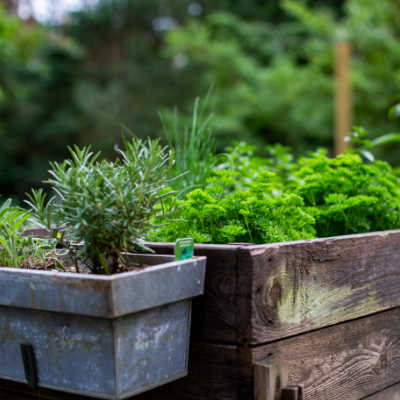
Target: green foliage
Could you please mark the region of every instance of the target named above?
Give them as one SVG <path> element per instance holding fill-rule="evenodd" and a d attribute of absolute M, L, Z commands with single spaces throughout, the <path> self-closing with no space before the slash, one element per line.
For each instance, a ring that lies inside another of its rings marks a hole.
<path fill-rule="evenodd" d="M 159 135 L 162 127 L 156 113 L 157 110 L 167 107 L 181 106 L 193 98 L 197 93 L 194 88 L 195 71 L 189 68 L 187 72 L 177 71 L 175 62 L 163 57 L 164 37 L 167 31 L 183 23 L 187 19 L 190 0 L 161 1 L 157 0 L 99 0 L 96 5 L 72 14 L 67 22 L 61 29 L 64 35 L 71 38 L 84 50 L 85 56 L 76 73 L 74 98 L 82 114 L 83 128 L 81 143 L 87 144 L 96 142 L 98 147 L 112 154 L 112 146 L 118 139 L 118 127 L 122 124 L 128 127 L 141 137 L 155 137 Z"/>
<path fill-rule="evenodd" d="M 223 156 L 223 162 L 216 166 L 214 174 L 208 179 L 205 189 L 197 189 L 187 194 L 186 198 L 177 202 L 178 213 L 174 221 L 153 231 L 149 237 L 152 240 L 160 240 L 173 241 L 177 238 L 190 235 L 198 242 L 211 243 L 246 242 L 262 243 L 311 238 L 315 236 L 313 216 L 304 211 L 303 200 L 297 195 L 285 190 L 286 185 L 292 178 L 292 170 L 295 166 L 288 149 L 278 145 L 268 147 L 270 158 L 255 157 L 255 147 L 241 143 L 231 146 Z"/>
<path fill-rule="evenodd" d="M 355 127 L 353 131 L 347 139 L 351 143 L 352 147 L 347 150 L 348 153 L 356 153 L 363 157 L 369 161 L 374 161 L 375 157 L 372 150 L 380 146 L 400 142 L 400 133 L 390 133 L 379 136 L 374 139 L 370 139 L 368 132 L 364 128 L 360 127 Z"/>
<path fill-rule="evenodd" d="M 51 34 L 39 26 L 24 26 L 23 22 L 14 17 L 8 15 L 0 8 L 0 136 L 2 143 L 0 151 L 0 192 L 9 196 L 22 197 L 29 188 L 45 177 L 49 158 L 61 159 L 66 156 L 66 145 L 71 142 L 77 142 L 78 133 L 82 126 L 81 115 L 73 98 L 73 89 L 77 65 L 82 55 L 79 49 L 70 40 Z"/>
<path fill-rule="evenodd" d="M 174 176 L 180 178 L 174 180 L 173 187 L 181 194 L 197 187 L 204 188 L 207 178 L 211 175 L 216 163 L 215 148 L 215 141 L 211 127 L 212 114 L 208 114 L 206 111 L 209 100 L 210 91 L 206 98 L 202 101 L 197 97 L 194 103 L 193 112 L 191 120 L 180 123 L 178 112 L 175 110 L 174 114 L 161 114 L 165 135 L 168 141 L 170 147 L 173 151 L 173 157 L 175 161 L 174 168 L 172 172 Z"/>
<path fill-rule="evenodd" d="M 281 1 L 281 10 L 285 16 L 280 24 L 269 23 L 267 18 L 244 19 L 228 11 L 210 14 L 203 20 L 194 20 L 168 35 L 169 54 L 174 57 L 178 54 L 187 56 L 187 68 L 201 68 L 203 72 L 200 81 L 204 90 L 212 82 L 216 87 L 215 112 L 215 131 L 220 149 L 233 138 L 259 143 L 276 142 L 292 146 L 298 154 L 307 149 L 323 146 L 330 147 L 332 143 L 334 122 L 333 111 L 333 74 L 333 48 L 336 40 L 349 39 L 352 45 L 352 82 L 354 93 L 354 122 L 362 124 L 375 135 L 395 131 L 396 121 L 385 118 L 388 110 L 398 98 L 400 82 L 395 72 L 400 70 L 400 34 L 398 21 L 400 14 L 399 2 L 389 0 L 346 0 L 342 13 L 335 13 L 332 8 L 312 8 L 307 6 L 305 1 Z M 385 146 L 380 154 L 395 159 L 392 148 Z"/>
<path fill-rule="evenodd" d="M 115 273 L 125 266 L 123 252 L 134 249 L 146 248 L 143 243 L 143 235 L 152 225 L 152 220 L 164 214 L 162 207 L 156 213 L 157 207 L 172 193 L 164 191 L 168 182 L 169 160 L 167 149 L 162 147 L 156 140 L 146 140 L 134 139 L 130 142 L 125 141 L 125 150 L 117 149 L 121 158 L 113 162 L 99 159 L 99 153 L 95 154 L 88 147 L 80 149 L 76 146 L 70 150 L 72 158 L 51 164 L 51 177 L 47 182 L 54 188 L 55 195 L 47 202 L 43 191 L 33 191 L 29 203 L 36 221 L 51 231 L 60 246 L 65 246 L 74 251 L 74 243 L 83 242 L 82 248 L 75 255 L 85 262 L 94 273 Z"/>
<path fill-rule="evenodd" d="M 223 162 L 216 166 L 216 170 L 228 170 L 232 177 L 232 183 L 231 190 L 238 188 L 248 188 L 252 182 L 262 176 L 265 169 L 274 174 L 269 177 L 273 178 L 274 189 L 275 193 L 281 193 L 285 184 L 293 178 L 293 170 L 297 167 L 294 162 L 294 157 L 289 147 L 282 146 L 279 144 L 265 146 L 265 154 L 263 157 L 258 154 L 259 152 L 257 147 L 242 142 L 238 142 L 233 145 L 228 147 L 226 152 L 221 155 Z"/>
<path fill-rule="evenodd" d="M 217 181 L 204 190 L 197 189 L 188 194 L 185 200 L 178 202 L 180 209 L 180 220 L 159 229 L 151 238 L 172 241 L 179 237 L 191 236 L 198 243 L 221 243 L 240 242 L 263 243 L 310 238 L 314 237 L 313 218 L 303 210 L 303 202 L 301 198 L 293 194 L 288 194 L 273 196 L 269 192 L 268 177 L 252 184 L 248 190 L 237 190 L 231 193 L 227 192 L 221 188 L 221 182 L 226 181 L 228 177 L 218 177 Z"/>
<path fill-rule="evenodd" d="M 55 256 L 55 244 L 46 240 L 36 239 L 22 235 L 30 217 L 30 213 L 17 207 L 11 205 L 11 200 L 6 200 L 0 207 L 0 265 L 10 267 L 25 267 L 30 268 L 39 265 L 56 265 Z"/>
<path fill-rule="evenodd" d="M 266 158 L 253 155 L 253 147 L 240 143 L 230 149 L 226 155 L 227 160 L 218 167 L 205 188 L 192 191 L 184 199 L 177 201 L 178 213 L 175 220 L 170 224 L 153 230 L 149 238 L 153 240 L 172 241 L 179 237 L 192 236 L 196 242 L 215 243 L 243 242 L 264 243 L 341 235 L 400 228 L 400 181 L 387 163 L 373 160 L 363 161 L 358 154 L 345 154 L 332 159 L 328 157 L 325 151 L 319 151 L 296 160 L 287 147 L 273 146 L 268 148 L 270 156 Z"/>
<path fill-rule="evenodd" d="M 300 159 L 298 163 L 299 169 L 296 174 L 297 182 L 295 191 L 304 201 L 307 210 L 315 219 L 317 236 L 322 237 L 400 228 L 400 182 L 387 163 L 380 161 L 369 163 L 363 162 L 359 156 L 355 154 L 342 155 L 332 159 L 328 158 L 324 152 L 317 152 L 308 157 Z"/>
<path fill-rule="evenodd" d="M 385 118 L 387 109 L 398 101 L 400 82 L 396 73 L 399 69 L 399 8 L 396 1 L 350 0 L 342 7 L 343 1 L 306 0 L 293 2 L 252 0 L 161 0 L 99 0 L 96 4 L 71 15 L 59 26 L 54 26 L 51 31 L 39 25 L 29 25 L 0 11 L 0 135 L 2 142 L 0 153 L 0 193 L 20 199 L 30 187 L 38 185 L 46 173 L 48 159 L 61 160 L 68 156 L 66 148 L 74 142 L 82 146 L 92 143 L 110 157 L 121 122 L 143 137 L 158 136 L 162 128 L 154 110 L 177 106 L 188 115 L 192 115 L 191 103 L 194 96 L 207 90 L 212 83 L 216 85 L 213 123 L 217 149 L 222 150 L 234 139 L 259 144 L 278 142 L 292 146 L 299 155 L 306 148 L 331 145 L 333 121 L 332 111 L 333 83 L 333 41 L 346 36 L 354 43 L 353 78 L 356 123 L 362 123 L 375 134 L 394 132 L 399 120 Z M 182 182 L 185 187 L 203 187 L 206 174 L 189 174 Z M 207 118 L 210 112 L 199 105 L 197 130 Z M 178 130 L 181 140 L 186 126 L 185 118 L 180 114 Z M 380 156 L 389 154 L 394 146 L 381 146 Z M 173 133 L 173 119 L 165 117 L 167 130 Z M 324 4 L 325 10 L 318 11 L 317 4 Z M 209 140 L 206 126 L 202 138 Z M 193 151 L 185 162 L 190 165 Z M 198 13 L 192 13 L 198 4 Z"/>
<path fill-rule="evenodd" d="M 193 85 L 194 76 L 192 69 L 185 74 L 175 68 L 174 63 L 162 56 L 165 31 L 157 29 L 157 21 L 163 18 L 172 23 L 170 28 L 183 22 L 188 16 L 188 6 L 191 0 L 164 1 L 162 6 L 158 0 L 101 0 L 94 6 L 70 15 L 62 26 L 53 26 L 51 30 L 38 24 L 28 25 L 0 9 L 0 134 L 2 144 L 0 151 L 0 193 L 21 200 L 30 187 L 36 187 L 45 178 L 49 159 L 60 161 L 68 157 L 67 146 L 75 143 L 81 146 L 91 143 L 105 154 L 113 156 L 113 144 L 119 140 L 119 127 L 121 123 L 129 127 L 143 137 L 157 137 L 162 129 L 155 110 L 181 104 L 193 98 L 197 92 Z"/>
<path fill-rule="evenodd" d="M 399 118 L 400 116 L 400 104 L 397 104 L 391 108 L 389 112 L 389 116 L 394 119 L 395 118 Z"/>

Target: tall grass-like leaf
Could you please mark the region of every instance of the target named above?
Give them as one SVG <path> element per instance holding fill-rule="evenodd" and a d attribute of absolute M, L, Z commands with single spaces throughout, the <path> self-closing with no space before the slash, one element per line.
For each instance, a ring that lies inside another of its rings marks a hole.
<path fill-rule="evenodd" d="M 165 135 L 172 150 L 175 163 L 173 170 L 174 176 L 180 176 L 172 186 L 179 192 L 181 196 L 188 191 L 197 188 L 204 188 L 207 180 L 212 173 L 216 163 L 215 148 L 215 139 L 212 130 L 212 113 L 208 112 L 211 94 L 211 89 L 203 101 L 197 97 L 194 103 L 191 121 L 182 121 L 176 109 L 172 116 L 163 114 L 160 115 Z"/>

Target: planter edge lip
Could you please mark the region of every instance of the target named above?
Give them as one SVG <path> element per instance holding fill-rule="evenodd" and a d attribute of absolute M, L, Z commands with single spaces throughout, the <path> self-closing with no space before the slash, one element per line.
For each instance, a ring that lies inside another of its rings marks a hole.
<path fill-rule="evenodd" d="M 195 250 L 201 249 L 208 250 L 232 250 L 236 248 L 239 248 L 247 246 L 247 244 L 226 244 L 206 243 L 195 243 Z M 146 242 L 145 244 L 151 248 L 156 248 L 163 249 L 161 248 L 169 249 L 173 249 L 176 243 L 172 242 Z"/>
<path fill-rule="evenodd" d="M 292 246 L 297 244 L 300 245 L 318 243 L 326 243 L 344 240 L 367 239 L 373 237 L 380 237 L 384 238 L 391 235 L 400 235 L 400 228 L 398 229 L 386 230 L 369 232 L 350 234 L 325 237 L 321 237 L 310 239 L 302 239 L 290 241 L 276 242 L 255 244 L 253 243 L 235 243 L 227 244 L 205 243 L 195 243 L 195 250 L 234 250 L 238 249 L 243 250 L 249 250 L 265 248 L 271 248 L 290 245 Z M 173 248 L 175 242 L 145 242 L 150 248 L 167 249 Z"/>
<path fill-rule="evenodd" d="M 205 256 L 194 256 L 193 258 L 185 260 L 175 260 L 169 261 L 159 264 L 151 265 L 145 268 L 139 270 L 123 272 L 120 273 L 107 275 L 103 274 L 93 274 L 57 271 L 50 271 L 46 270 L 11 267 L 0 266 L 0 276 L 2 271 L 24 275 L 34 275 L 46 277 L 51 277 L 63 279 L 67 279 L 69 278 L 79 280 L 86 279 L 92 281 L 99 281 L 110 283 L 119 279 L 140 275 L 150 271 L 171 268 L 180 265 L 190 264 L 194 261 L 200 261 L 206 258 Z M 153 254 L 140 254 L 140 256 L 153 256 Z"/>
<path fill-rule="evenodd" d="M 139 271 L 132 271 L 111 275 L 100 275 L 34 270 L 18 268 L 0 267 L 0 307 L 13 307 L 43 311 L 56 312 L 109 319 L 113 319 L 127 315 L 194 297 L 203 294 L 204 288 L 206 257 L 200 257 L 196 256 L 191 259 L 179 261 L 172 261 L 151 266 Z M 176 283 L 171 286 L 171 281 Z"/>
<path fill-rule="evenodd" d="M 374 238 L 380 238 L 384 239 L 391 236 L 399 236 L 400 240 L 400 228 L 395 230 L 389 230 L 369 232 L 352 234 L 333 236 L 317 238 L 292 241 L 280 242 L 269 243 L 263 244 L 255 244 L 247 246 L 242 246 L 241 249 L 245 249 L 249 251 L 261 249 L 271 249 L 279 247 L 299 245 L 327 244 L 340 242 L 341 241 L 368 240 Z"/>

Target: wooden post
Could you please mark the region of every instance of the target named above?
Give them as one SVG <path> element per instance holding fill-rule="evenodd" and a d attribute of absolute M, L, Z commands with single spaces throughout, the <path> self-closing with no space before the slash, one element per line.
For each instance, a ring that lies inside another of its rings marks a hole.
<path fill-rule="evenodd" d="M 261 362 L 257 362 L 254 366 L 254 400 L 281 400 L 281 394 L 282 388 L 286 386 L 288 381 L 288 370 L 286 366 L 282 364 L 273 364 Z"/>
<path fill-rule="evenodd" d="M 302 400 L 302 392 L 301 387 L 297 386 L 289 386 L 287 387 L 282 389 L 282 391 L 281 400 Z"/>
<path fill-rule="evenodd" d="M 348 146 L 348 142 L 345 142 L 345 137 L 351 133 L 352 125 L 352 98 L 350 78 L 351 46 L 348 41 L 340 41 L 335 44 L 335 154 L 337 155 L 343 153 Z"/>

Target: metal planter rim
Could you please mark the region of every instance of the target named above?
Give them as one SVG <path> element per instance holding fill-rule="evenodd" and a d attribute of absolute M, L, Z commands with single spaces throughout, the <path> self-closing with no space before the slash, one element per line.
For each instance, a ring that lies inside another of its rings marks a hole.
<path fill-rule="evenodd" d="M 197 257 L 181 261 L 171 261 L 171 256 L 147 255 L 141 255 L 129 254 L 131 258 L 139 257 L 150 261 L 150 263 L 164 259 L 166 262 L 148 267 L 142 270 L 126 272 L 112 275 L 99 275 L 46 271 L 0 267 L 0 306 L 9 306 L 47 311 L 68 313 L 113 319 L 122 316 L 201 295 L 204 287 L 206 257 Z"/>

